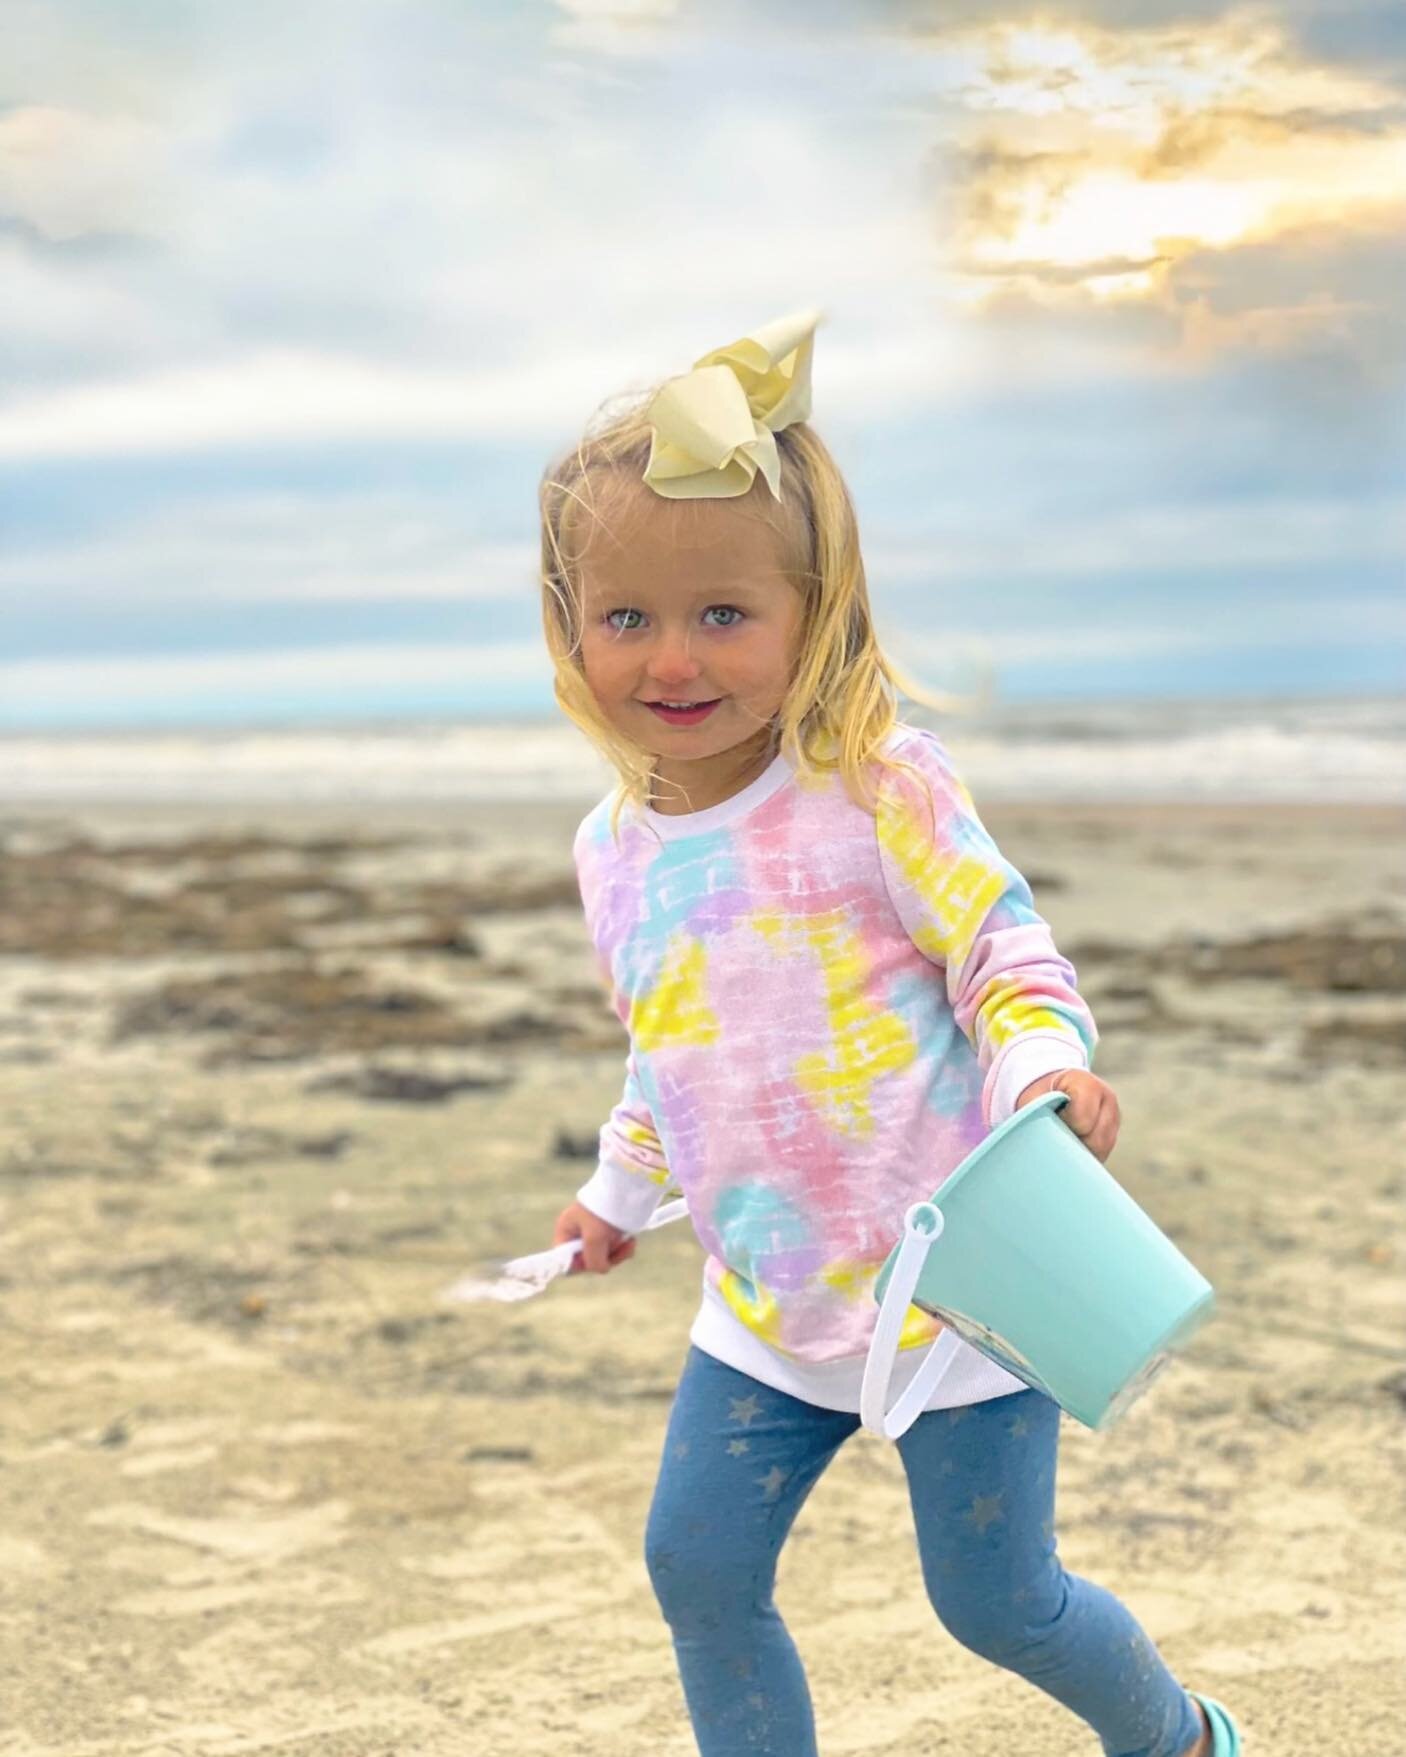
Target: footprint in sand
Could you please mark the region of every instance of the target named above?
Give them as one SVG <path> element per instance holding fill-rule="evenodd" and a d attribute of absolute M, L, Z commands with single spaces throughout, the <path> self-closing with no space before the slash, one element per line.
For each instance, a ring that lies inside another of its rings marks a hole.
<path fill-rule="evenodd" d="M 167 1515 L 138 1504 L 119 1504 L 88 1515 L 89 1524 L 134 1531 L 188 1545 L 235 1562 L 281 1562 L 310 1549 L 340 1540 L 350 1507 L 344 1501 L 330 1501 L 283 1517 L 271 1517 L 260 1508 L 226 1518 L 202 1519 Z"/>

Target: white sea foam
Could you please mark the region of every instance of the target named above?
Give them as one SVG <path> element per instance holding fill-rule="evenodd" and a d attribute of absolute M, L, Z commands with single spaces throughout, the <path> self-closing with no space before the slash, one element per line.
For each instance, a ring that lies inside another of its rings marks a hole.
<path fill-rule="evenodd" d="M 612 774 L 578 729 L 565 721 L 372 725 L 312 728 L 0 736 L 0 802 L 379 802 L 553 800 L 589 802 L 608 790 Z M 1378 700 L 1009 704 L 984 716 L 933 721 L 978 802 L 995 799 L 1406 802 L 1406 702 Z M 926 712 L 908 708 L 904 717 L 923 724 Z"/>

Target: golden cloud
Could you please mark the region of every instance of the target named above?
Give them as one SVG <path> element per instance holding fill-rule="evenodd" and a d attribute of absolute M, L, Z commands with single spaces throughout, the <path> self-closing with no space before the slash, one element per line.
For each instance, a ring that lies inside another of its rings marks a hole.
<path fill-rule="evenodd" d="M 1406 102 L 1396 90 L 1354 71 L 1310 64 L 1280 31 L 1260 17 L 1207 23 L 1193 31 L 1008 24 L 927 38 L 956 118 L 944 243 L 959 300 L 975 311 L 1019 297 L 1041 306 L 1148 300 L 1178 317 L 1183 337 L 1194 327 L 1198 299 L 1178 278 L 1181 265 L 1194 257 L 1204 280 L 1207 256 L 1292 239 L 1331 251 L 1334 237 L 1399 229 L 1406 200 Z M 1238 332 L 1253 342 L 1296 332 L 1296 313 L 1279 309 L 1273 315 L 1246 313 Z M 1237 323 L 1225 320 L 1195 330 L 1203 341 L 1235 339 Z M 1303 310 L 1345 307 L 1324 289 Z"/>

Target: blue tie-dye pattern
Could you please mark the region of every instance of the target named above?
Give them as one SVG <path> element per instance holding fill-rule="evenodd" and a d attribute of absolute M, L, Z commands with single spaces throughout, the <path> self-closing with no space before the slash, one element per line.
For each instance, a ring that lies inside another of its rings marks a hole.
<path fill-rule="evenodd" d="M 655 988 L 659 983 L 667 956 L 667 946 L 638 935 L 625 940 L 615 948 L 612 959 L 612 974 L 616 992 L 632 1003 Z"/>
<path fill-rule="evenodd" d="M 635 1060 L 636 1079 L 653 1120 L 667 1160 L 669 1156 L 665 1135 L 670 1113 L 661 1102 L 661 1096 L 655 1077 L 654 1069 L 648 1056 L 637 1056 Z"/>
<path fill-rule="evenodd" d="M 700 939 L 730 929 L 753 905 L 729 835 L 721 830 L 713 837 L 666 844 L 645 874 L 644 907 L 651 931 L 664 937 L 681 928 Z"/>
<path fill-rule="evenodd" d="M 720 831 L 712 838 L 665 844 L 644 874 L 640 903 L 642 931 L 623 933 L 612 957 L 612 973 L 617 990 L 634 1002 L 656 990 L 671 954 L 671 944 L 680 933 L 692 941 L 700 941 L 730 930 L 752 905 L 726 831 Z"/>
<path fill-rule="evenodd" d="M 1009 912 L 1012 924 L 1024 925 L 1040 918 L 1033 907 L 1033 895 L 1024 877 L 1013 864 L 1004 857 L 980 821 L 973 816 L 950 820 L 947 829 L 953 848 L 958 855 L 978 858 L 983 865 L 1001 872 L 1005 878 L 1007 887 L 1002 898 L 1003 907 Z"/>
<path fill-rule="evenodd" d="M 824 1252 L 815 1242 L 813 1229 L 802 1212 L 773 1186 L 750 1180 L 722 1191 L 713 1209 L 712 1224 L 722 1244 L 724 1262 L 752 1283 L 759 1279 L 780 1291 L 801 1287 L 824 1259 Z M 758 1263 L 765 1269 L 765 1275 L 757 1275 Z"/>
<path fill-rule="evenodd" d="M 947 1036 L 956 1028 L 940 973 L 928 969 L 910 970 L 896 972 L 888 982 L 885 999 L 888 1005 L 900 1015 L 924 1054 L 945 1051 Z"/>
<path fill-rule="evenodd" d="M 945 834 L 957 854 L 980 855 L 988 861 L 994 851 L 988 834 L 975 817 L 954 817 L 948 819 L 944 827 Z"/>
<path fill-rule="evenodd" d="M 970 1108 L 980 1115 L 981 1091 L 981 1078 L 979 1069 L 973 1074 L 967 1073 L 962 1065 L 949 1061 L 944 1063 L 939 1076 L 927 1092 L 927 1107 L 936 1114 L 948 1119 L 958 1117 Z M 974 1056 L 968 1067 L 976 1067 Z"/>
<path fill-rule="evenodd" d="M 927 1092 L 927 1106 L 936 1114 L 948 1119 L 959 1115 L 981 1094 L 979 1068 L 974 1087 L 970 1070 L 976 1059 L 961 1057 L 961 1046 L 965 1043 L 955 1021 L 940 977 L 926 971 L 895 974 L 887 988 L 887 1003 L 901 1015 L 919 1047 L 920 1058 L 934 1068 L 936 1076 Z"/>

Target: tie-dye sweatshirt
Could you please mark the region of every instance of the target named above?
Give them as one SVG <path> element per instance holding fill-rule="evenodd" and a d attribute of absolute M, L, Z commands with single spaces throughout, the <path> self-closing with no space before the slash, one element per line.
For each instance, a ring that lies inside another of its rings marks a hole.
<path fill-rule="evenodd" d="M 912 1202 L 929 1196 L 1042 1074 L 1090 1064 L 1098 1032 L 1023 878 L 996 848 L 935 733 L 899 724 L 887 745 L 930 783 L 936 816 L 912 779 L 876 765 L 877 815 L 852 802 L 837 772 L 804 783 L 783 753 L 745 789 L 714 807 L 680 816 L 626 807 L 612 839 L 609 795 L 583 820 L 573 844 L 586 922 L 615 1009 L 630 1035 L 622 1096 L 601 1131 L 599 1164 L 577 1199 L 614 1225 L 637 1231 L 670 1186 L 682 1191 L 704 1252 L 703 1299 L 690 1339 L 743 1371 L 829 1407 L 858 1409 L 859 1378 L 878 1311 L 872 1288 Z M 948 1373 L 933 1408 L 1020 1390 L 1019 1382 L 969 1348 L 970 1359 Z M 911 1307 L 903 1349 L 930 1342 L 940 1324 Z"/>

